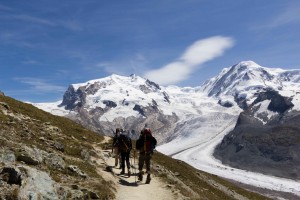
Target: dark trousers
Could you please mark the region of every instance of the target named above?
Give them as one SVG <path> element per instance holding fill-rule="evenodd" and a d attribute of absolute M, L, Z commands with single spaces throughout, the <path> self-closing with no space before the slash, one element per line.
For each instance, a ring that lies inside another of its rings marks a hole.
<path fill-rule="evenodd" d="M 150 153 L 140 152 L 139 159 L 139 171 L 143 171 L 142 170 L 145 162 L 146 165 L 146 169 L 148 174 L 150 174 L 150 167 L 152 155 L 152 153 Z"/>
<path fill-rule="evenodd" d="M 121 167 L 124 172 L 125 168 L 125 160 L 126 162 L 127 168 L 130 169 L 130 164 L 129 160 L 130 154 L 130 150 L 129 152 L 125 152 L 121 151 Z"/>

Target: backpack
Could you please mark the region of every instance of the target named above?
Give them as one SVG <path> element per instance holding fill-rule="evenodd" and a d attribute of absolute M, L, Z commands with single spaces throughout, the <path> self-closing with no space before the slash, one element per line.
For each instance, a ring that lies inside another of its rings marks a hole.
<path fill-rule="evenodd" d="M 113 147 L 118 147 L 119 145 L 119 135 L 115 135 L 113 139 Z"/>
<path fill-rule="evenodd" d="M 136 149 L 137 149 L 144 152 L 149 153 L 153 153 L 154 148 L 155 149 L 157 142 L 156 140 L 152 135 L 151 131 L 148 127 L 141 132 L 141 135 L 139 139 L 137 140 L 136 145 Z"/>
<path fill-rule="evenodd" d="M 123 152 L 127 152 L 131 150 L 132 147 L 131 140 L 129 137 L 123 134 L 121 134 L 119 138 L 119 150 Z"/>

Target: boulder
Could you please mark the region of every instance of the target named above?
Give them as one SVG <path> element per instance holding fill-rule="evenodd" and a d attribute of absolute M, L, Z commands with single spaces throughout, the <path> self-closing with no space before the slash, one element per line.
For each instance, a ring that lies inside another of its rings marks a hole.
<path fill-rule="evenodd" d="M 55 141 L 57 142 L 54 142 L 53 147 L 58 150 L 62 152 L 64 152 L 64 145 L 59 142 Z"/>
<path fill-rule="evenodd" d="M 69 165 L 68 168 L 70 171 L 80 176 L 80 177 L 87 178 L 87 175 L 76 166 L 74 165 Z"/>
<path fill-rule="evenodd" d="M 45 157 L 45 163 L 49 166 L 56 169 L 64 169 L 66 165 L 65 160 L 64 162 L 63 158 L 58 155 L 54 153 L 50 153 L 49 155 Z"/>
<path fill-rule="evenodd" d="M 19 199 L 33 199 L 31 200 L 46 199 L 56 200 L 60 199 L 59 195 L 57 194 L 56 189 L 58 186 L 51 178 L 48 173 L 38 170 L 28 166 L 20 166 L 19 169 L 24 172 L 22 177 L 22 185 L 20 189 L 19 195 Z"/>
<path fill-rule="evenodd" d="M 27 164 L 30 165 L 37 165 L 42 163 L 43 161 L 43 152 L 44 154 L 46 153 L 36 148 L 33 149 L 26 146 L 24 146 L 17 154 L 17 161 L 22 161 Z"/>

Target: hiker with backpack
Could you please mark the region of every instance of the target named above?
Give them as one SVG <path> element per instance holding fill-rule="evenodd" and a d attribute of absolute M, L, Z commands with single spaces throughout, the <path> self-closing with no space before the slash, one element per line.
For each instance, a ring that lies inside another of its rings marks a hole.
<path fill-rule="evenodd" d="M 113 154 L 114 152 L 115 163 L 115 167 L 119 166 L 118 165 L 119 162 L 121 166 L 120 152 L 119 149 L 119 142 L 120 130 L 122 129 L 117 128 L 115 134 L 113 138 L 112 151 Z"/>
<path fill-rule="evenodd" d="M 145 183 L 148 184 L 150 183 L 151 179 L 150 172 L 151 160 L 153 152 L 157 143 L 156 139 L 153 137 L 151 132 L 150 128 L 144 128 L 141 132 L 141 134 L 139 138 L 136 142 L 136 149 L 139 150 L 139 167 L 138 180 L 141 181 L 143 180 L 143 174 L 142 170 L 145 162 L 146 166 L 147 178 Z"/>
<path fill-rule="evenodd" d="M 131 175 L 130 166 L 130 162 L 129 160 L 130 156 L 130 152 L 132 148 L 132 142 L 128 135 L 128 133 L 122 130 L 121 131 L 119 139 L 119 149 L 121 156 L 121 166 L 122 172 L 121 170 L 120 174 L 125 174 L 125 162 L 126 160 L 126 164 L 128 172 L 128 177 L 132 176 Z"/>

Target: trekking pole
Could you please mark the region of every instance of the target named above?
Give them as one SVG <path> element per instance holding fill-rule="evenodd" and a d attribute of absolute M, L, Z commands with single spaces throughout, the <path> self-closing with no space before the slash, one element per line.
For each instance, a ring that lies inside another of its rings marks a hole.
<path fill-rule="evenodd" d="M 133 149 L 134 155 L 134 169 L 135 177 L 134 175 L 135 179 L 135 184 L 136 182 L 136 168 L 135 161 L 136 151 L 137 150 Z"/>

